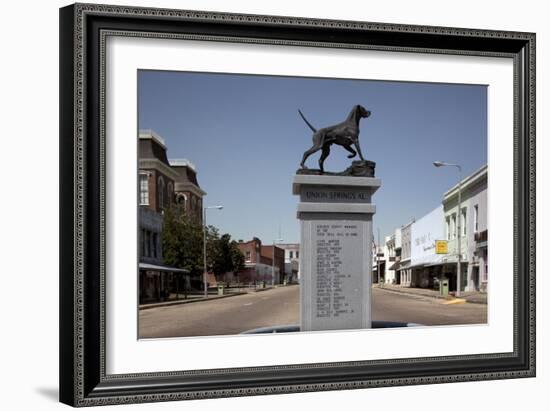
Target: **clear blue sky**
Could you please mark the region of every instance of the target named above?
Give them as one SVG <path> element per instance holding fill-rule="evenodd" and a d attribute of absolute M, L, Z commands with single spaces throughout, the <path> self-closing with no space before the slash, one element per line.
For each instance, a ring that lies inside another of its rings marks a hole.
<path fill-rule="evenodd" d="M 382 179 L 382 186 L 372 198 L 378 209 L 373 219 L 375 237 L 379 226 L 382 238 L 413 218 L 420 218 L 441 203 L 442 193 L 457 182 L 458 174 L 455 168 L 435 168 L 431 162 L 438 160 L 461 163 L 465 176 L 487 163 L 487 90 L 485 85 L 465 85 L 262 76 L 155 71 L 140 71 L 138 76 L 139 128 L 152 129 L 165 139 L 169 158 L 186 158 L 197 166 L 199 185 L 208 193 L 204 205 L 224 205 L 223 211 L 212 210 L 208 212 L 208 221 L 237 240 L 257 236 L 267 245 L 280 236 L 287 242 L 299 242 L 299 226 L 296 216 L 297 197 L 291 194 L 291 181 L 300 163 L 303 152 L 311 146 L 311 131 L 298 115 L 297 108 L 301 109 L 312 124 L 318 128 L 334 124 L 345 119 L 354 104 L 361 104 L 372 112 L 371 117 L 361 120 L 361 147 L 366 158 L 376 162 L 376 176 Z M 330 171 L 343 171 L 350 163 L 346 150 L 334 145 L 324 167 Z M 317 168 L 318 152 L 307 160 L 309 168 Z"/>

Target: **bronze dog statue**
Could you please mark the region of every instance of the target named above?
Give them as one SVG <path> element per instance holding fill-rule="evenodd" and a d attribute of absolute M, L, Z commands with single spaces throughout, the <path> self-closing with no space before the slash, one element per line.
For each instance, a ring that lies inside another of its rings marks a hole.
<path fill-rule="evenodd" d="M 324 162 L 330 153 L 330 145 L 335 144 L 342 146 L 351 153 L 347 158 L 352 158 L 359 154 L 361 160 L 365 161 L 360 148 L 359 139 L 359 122 L 361 118 L 368 118 L 372 113 L 360 105 L 355 105 L 352 109 L 346 120 L 338 124 L 316 130 L 308 121 L 300 110 L 297 111 L 305 122 L 314 133 L 312 137 L 313 143 L 312 147 L 304 152 L 300 166 L 305 170 L 305 162 L 310 155 L 322 149 L 322 152 L 319 161 L 320 172 L 324 172 Z M 355 146 L 356 151 L 352 147 Z"/>

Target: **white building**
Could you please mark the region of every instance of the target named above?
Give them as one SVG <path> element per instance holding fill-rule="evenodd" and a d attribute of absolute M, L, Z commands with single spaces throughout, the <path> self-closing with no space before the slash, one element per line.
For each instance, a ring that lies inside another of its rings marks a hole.
<path fill-rule="evenodd" d="M 385 238 L 384 253 L 384 259 L 386 262 L 385 267 L 384 282 L 388 284 L 399 284 L 399 279 L 398 268 L 400 263 L 402 242 L 401 230 L 399 227 L 392 235 Z"/>
<path fill-rule="evenodd" d="M 444 240 L 444 217 L 443 206 L 440 205 L 429 213 L 411 224 L 411 260 L 410 267 L 412 270 L 410 282 L 410 286 L 415 287 L 429 288 L 434 286 L 434 278 L 441 276 L 441 265 L 443 261 L 443 254 L 436 254 L 436 240 Z"/>
<path fill-rule="evenodd" d="M 402 226 L 399 231 L 400 232 L 401 248 L 401 253 L 397 268 L 397 283 L 402 286 L 410 286 L 412 278 L 411 259 L 411 230 L 414 220 Z"/>
<path fill-rule="evenodd" d="M 285 253 L 285 273 L 288 283 L 298 283 L 300 278 L 300 243 L 277 243 L 278 248 L 284 249 Z"/>
<path fill-rule="evenodd" d="M 488 257 L 487 242 L 488 236 L 487 213 L 487 187 L 488 177 L 487 164 L 464 179 L 445 193 L 443 197 L 445 237 L 448 241 L 448 254 L 445 260 L 447 264 L 446 271 L 452 275 L 451 290 L 456 290 L 456 267 L 458 252 L 458 239 L 460 235 L 461 275 L 461 290 L 470 291 L 486 291 L 488 280 Z M 460 184 L 461 197 L 460 214 L 458 210 L 458 192 Z M 458 218 L 460 218 L 460 232 L 458 232 Z"/>
<path fill-rule="evenodd" d="M 442 205 L 416 221 L 411 222 L 396 230 L 394 234 L 385 238 L 383 249 L 383 262 L 381 273 L 386 283 L 392 283 L 405 286 L 429 288 L 437 286 L 437 279 L 443 277 L 449 279 L 449 290 L 457 291 L 458 238 L 460 237 L 461 281 L 461 291 L 486 291 L 488 282 L 488 253 L 487 184 L 488 179 L 487 164 L 460 181 L 443 195 Z M 441 255 L 436 252 L 436 240 L 447 240 L 447 252 Z M 458 196 L 459 186 L 461 194 L 460 214 L 458 208 Z"/>

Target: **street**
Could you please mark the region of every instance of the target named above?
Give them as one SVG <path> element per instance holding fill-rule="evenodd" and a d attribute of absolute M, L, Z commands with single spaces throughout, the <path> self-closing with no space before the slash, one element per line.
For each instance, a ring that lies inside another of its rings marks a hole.
<path fill-rule="evenodd" d="M 280 325 L 299 324 L 299 286 L 289 286 L 220 299 L 139 310 L 139 328 L 140 338 L 178 337 L 193 336 L 226 335 L 237 334 L 250 329 Z M 487 306 L 483 304 L 442 304 L 443 300 L 417 297 L 373 288 L 373 320 L 415 323 L 426 325 L 482 324 L 487 322 Z"/>

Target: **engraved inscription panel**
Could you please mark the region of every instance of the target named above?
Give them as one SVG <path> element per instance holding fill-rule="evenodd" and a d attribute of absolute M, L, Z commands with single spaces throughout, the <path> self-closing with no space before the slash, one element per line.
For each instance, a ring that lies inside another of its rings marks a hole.
<path fill-rule="evenodd" d="M 335 220 L 336 221 L 321 221 L 313 223 L 313 243 L 314 247 L 312 266 L 313 270 L 312 321 L 313 329 L 340 329 L 361 327 L 363 320 L 365 299 L 369 298 L 364 294 L 364 283 L 365 269 L 362 265 L 364 240 L 362 235 L 364 222 Z"/>

